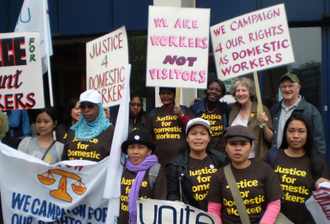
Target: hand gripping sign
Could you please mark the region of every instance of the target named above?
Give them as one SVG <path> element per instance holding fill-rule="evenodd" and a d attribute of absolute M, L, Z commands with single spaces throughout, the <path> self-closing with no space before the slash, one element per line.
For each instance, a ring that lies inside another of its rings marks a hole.
<path fill-rule="evenodd" d="M 261 70 L 284 65 L 294 62 L 294 57 L 287 22 L 286 14 L 284 4 L 281 4 L 266 8 L 243 15 L 212 26 L 210 29 L 212 40 L 215 62 L 218 78 L 224 80 Z"/>

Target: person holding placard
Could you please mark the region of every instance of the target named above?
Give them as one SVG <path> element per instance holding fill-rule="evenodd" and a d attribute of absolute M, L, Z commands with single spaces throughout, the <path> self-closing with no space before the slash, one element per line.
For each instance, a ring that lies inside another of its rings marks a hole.
<path fill-rule="evenodd" d="M 330 175 L 327 163 L 317 151 L 311 126 L 308 118 L 304 115 L 294 111 L 288 119 L 284 127 L 283 137 L 281 147 L 278 149 L 274 148 L 270 149 L 269 153 L 264 156 L 263 160 L 271 165 L 275 172 L 285 194 L 281 206 L 283 214 L 296 224 L 300 224 L 315 223 L 311 215 L 308 211 L 305 205 L 305 201 L 311 196 L 317 184 L 325 178 L 329 179 Z"/>
<path fill-rule="evenodd" d="M 63 143 L 65 143 L 65 140 L 67 136 L 67 132 L 69 131 L 71 126 L 75 125 L 78 121 L 80 117 L 80 113 L 81 113 L 79 105 L 79 100 L 78 98 L 74 98 L 69 101 L 67 106 L 66 109 L 64 117 L 64 123 L 56 127 L 56 136 L 57 140 Z"/>
<path fill-rule="evenodd" d="M 297 111 L 303 114 L 308 117 L 311 122 L 312 131 L 315 139 L 316 148 L 324 157 L 326 153 L 326 143 L 324 135 L 322 116 L 321 115 L 317 108 L 316 108 L 311 104 L 306 101 L 304 97 L 299 95 L 299 92 L 301 87 L 300 82 L 298 78 L 295 74 L 287 73 L 282 75 L 280 79 L 280 90 L 282 94 L 283 99 L 272 107 L 270 111 L 273 119 L 274 129 L 274 137 L 272 141 L 272 148 L 278 148 L 281 144 L 283 133 L 283 128 L 287 119 L 289 118 L 293 111 Z"/>
<path fill-rule="evenodd" d="M 37 112 L 36 121 L 35 119 L 36 127 L 37 131 L 39 135 L 38 136 L 28 137 L 24 138 L 20 143 L 17 150 L 33 156 L 42 160 L 50 164 L 53 164 L 61 161 L 61 158 L 63 151 L 64 146 L 63 143 L 56 141 L 53 137 L 53 132 L 57 124 L 56 108 L 52 107 L 46 107 L 46 108 Z"/>
<path fill-rule="evenodd" d="M 210 188 L 207 196 L 208 206 L 208 212 L 215 215 L 219 223 L 227 224 L 232 223 L 242 223 L 242 219 L 245 220 L 249 219 L 250 223 L 274 223 L 280 211 L 281 201 L 283 194 L 280 184 L 274 172 L 270 166 L 262 161 L 255 161 L 248 158 L 252 150 L 252 144 L 256 137 L 251 129 L 240 125 L 228 127 L 224 132 L 226 151 L 231 161 L 231 163 L 219 169 L 211 180 Z"/>
<path fill-rule="evenodd" d="M 63 153 L 62 160 L 83 160 L 100 161 L 109 155 L 114 131 L 114 127 L 108 120 L 105 114 L 102 104 L 102 97 L 98 91 L 94 90 L 87 90 L 80 95 L 80 105 L 81 113 L 80 118 L 76 124 L 69 129 L 65 143 L 65 148 Z"/>
<path fill-rule="evenodd" d="M 120 212 L 118 222 L 118 224 L 125 224 L 129 223 L 132 224 L 137 223 L 137 206 L 136 202 L 140 199 L 161 199 L 165 200 L 167 196 L 167 186 L 166 188 L 167 181 L 165 172 L 159 163 L 157 157 L 153 154 L 156 149 L 155 145 L 151 140 L 150 135 L 144 130 L 138 129 L 131 132 L 128 136 L 127 140 L 123 142 L 121 147 L 123 152 L 128 155 L 128 159 L 126 161 L 121 183 Z"/>
<path fill-rule="evenodd" d="M 178 156 L 172 159 L 167 165 L 168 193 L 167 200 L 182 201 L 195 207 L 205 211 L 207 210 L 207 202 L 205 198 L 208 192 L 210 182 L 217 170 L 225 164 L 225 154 L 223 153 L 208 147 L 208 145 L 211 139 L 211 127 L 209 121 L 199 118 L 193 118 L 187 123 L 186 137 L 189 147 L 182 153 Z"/>
<path fill-rule="evenodd" d="M 226 93 L 226 88 L 222 81 L 218 79 L 214 80 L 210 80 L 208 83 L 207 88 L 205 92 L 206 97 L 202 101 L 198 101 L 192 102 L 194 104 L 190 107 L 194 113 L 195 117 L 200 117 L 209 121 L 211 126 L 211 139 L 208 146 L 209 147 L 221 152 L 225 152 L 225 149 L 223 137 L 223 132 L 226 127 L 228 127 L 228 122 L 229 118 L 230 108 L 226 102 L 220 102 L 219 99 L 223 97 Z"/>
<path fill-rule="evenodd" d="M 231 112 L 229 116 L 229 126 L 243 125 L 251 129 L 256 137 L 257 137 L 252 146 L 251 154 L 249 155 L 249 159 L 261 160 L 264 155 L 268 152 L 273 136 L 273 126 L 272 121 L 269 110 L 266 106 L 263 106 L 263 111 L 258 120 L 257 112 L 257 108 L 258 104 L 255 100 L 256 96 L 256 92 L 254 82 L 250 79 L 245 77 L 235 78 L 231 84 L 230 93 L 235 98 L 237 102 L 231 105 Z M 260 125 L 264 123 L 264 126 Z"/>
<path fill-rule="evenodd" d="M 170 160 L 184 151 L 186 145 L 185 134 L 186 125 L 190 119 L 194 117 L 193 113 L 190 109 L 185 106 L 175 106 L 175 88 L 164 87 L 160 87 L 159 92 L 160 98 L 163 104 L 164 105 L 158 108 L 154 108 L 149 114 L 144 129 L 149 132 L 157 148 L 155 154 L 158 158 L 160 164 L 164 167 Z"/>

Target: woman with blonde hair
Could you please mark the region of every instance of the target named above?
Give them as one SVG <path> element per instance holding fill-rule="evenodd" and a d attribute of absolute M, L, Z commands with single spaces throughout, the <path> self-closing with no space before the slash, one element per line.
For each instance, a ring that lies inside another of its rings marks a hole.
<path fill-rule="evenodd" d="M 229 116 L 229 126 L 233 126 L 240 125 L 245 126 L 251 129 L 257 138 L 253 143 L 251 154 L 249 155 L 249 159 L 253 159 L 260 160 L 267 153 L 271 143 L 273 136 L 273 126 L 271 116 L 269 111 L 267 107 L 263 106 L 263 112 L 258 118 L 257 109 L 258 103 L 255 101 L 256 97 L 256 92 L 254 82 L 250 79 L 245 77 L 236 78 L 232 83 L 230 90 L 231 95 L 235 98 L 237 102 L 231 105 L 231 112 Z"/>

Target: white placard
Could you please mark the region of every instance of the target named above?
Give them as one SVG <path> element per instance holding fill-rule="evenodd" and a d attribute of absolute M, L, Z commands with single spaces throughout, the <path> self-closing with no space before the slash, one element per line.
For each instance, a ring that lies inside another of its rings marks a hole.
<path fill-rule="evenodd" d="M 210 9 L 204 9 L 172 7 L 149 6 L 148 32 L 147 63 L 146 86 L 164 86 L 171 87 L 206 88 L 208 68 L 209 40 L 209 31 Z"/>
<path fill-rule="evenodd" d="M 238 76 L 287 64 L 294 62 L 294 58 L 284 4 L 280 4 L 270 7 L 249 13 L 226 21 L 213 26 L 210 29 L 212 40 L 215 62 L 218 78 L 222 80 L 233 78 Z"/>
<path fill-rule="evenodd" d="M 129 61 L 127 36 L 125 26 L 124 26 L 112 32 L 86 43 L 86 58 L 87 66 L 86 83 L 87 89 L 93 89 L 99 91 L 102 96 L 102 103 L 103 107 L 119 105 L 121 101 L 127 66 Z"/>
<path fill-rule="evenodd" d="M 144 199 L 137 201 L 137 224 L 152 223 L 173 224 L 192 223 L 201 224 L 205 223 L 212 224 L 217 224 L 217 221 L 215 215 L 206 212 L 189 205 L 182 202 L 169 201 L 165 200 L 147 199 Z"/>
<path fill-rule="evenodd" d="M 17 32 L 13 33 L 8 33 L 0 34 L 0 110 L 36 109 L 45 107 L 44 102 L 44 96 L 42 74 L 42 68 L 40 50 L 39 32 Z"/>

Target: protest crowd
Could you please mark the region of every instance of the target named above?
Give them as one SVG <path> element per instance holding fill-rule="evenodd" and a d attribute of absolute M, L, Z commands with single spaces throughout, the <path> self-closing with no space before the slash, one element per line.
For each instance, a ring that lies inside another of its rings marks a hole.
<path fill-rule="evenodd" d="M 301 82 L 298 75 L 288 72 L 280 75 L 278 90 L 282 98 L 270 107 L 262 104 L 257 76 L 257 71 L 294 62 L 283 3 L 261 13 L 245 14 L 242 19 L 235 18 L 225 30 L 225 25 L 209 27 L 210 10 L 204 8 L 195 13 L 198 19 L 172 19 L 173 29 L 161 35 L 158 30 L 169 28 L 171 17 L 166 15 L 174 8 L 150 8 L 149 41 L 147 50 L 146 83 L 144 87 L 156 87 L 161 105 L 145 112 L 143 92 L 134 92 L 130 85 L 131 66 L 128 62 L 128 44 L 124 26 L 110 34 L 86 43 L 86 90 L 71 99 L 65 99 L 68 103 L 65 109 L 53 103 L 50 93 L 50 105 L 45 103 L 41 80 L 33 86 L 25 74 L 38 73 L 42 77 L 41 64 L 32 64 L 41 58 L 33 44 L 41 42 L 33 31 L 22 38 L 19 33 L 0 40 L 0 67 L 22 66 L 28 64 L 28 70 L 16 71 L 16 75 L 0 76 L 5 91 L 14 91 L 24 84 L 26 89 L 21 93 L 15 92 L 15 104 L 9 96 L 4 97 L 6 102 L 0 111 L 0 164 L 14 164 L 21 169 L 0 169 L 0 194 L 2 202 L 0 223 L 10 219 L 12 223 L 37 224 L 70 223 L 112 223 L 125 224 L 150 223 L 142 220 L 152 217 L 156 224 L 173 217 L 173 223 L 189 223 L 189 215 L 194 216 L 194 223 L 207 223 L 206 219 L 222 224 L 238 223 L 251 224 L 295 223 L 300 224 L 317 223 L 317 218 L 310 208 L 311 198 L 316 201 L 326 217 L 330 220 L 330 187 L 323 187 L 330 183 L 329 167 L 325 159 L 327 148 L 321 112 L 300 94 Z M 217 77 L 210 80 L 207 72 L 209 37 L 210 28 L 216 54 L 214 59 L 223 67 L 217 66 Z M 185 95 L 185 99 L 189 98 L 190 105 L 181 105 L 179 88 L 203 89 L 205 95 L 203 99 Z M 222 48 L 220 38 L 230 32 L 242 32 L 229 39 Z M 242 28 L 250 28 L 257 24 L 266 28 L 249 34 Z M 179 204 L 183 206 L 178 213 L 173 207 Z M 96 71 L 100 63 L 107 71 Z M 187 17 L 193 14 L 188 10 L 181 13 Z M 229 87 L 224 83 L 233 74 Z M 30 52 L 19 48 L 28 44 Z M 181 34 L 167 35 L 178 30 L 183 30 Z M 242 76 L 253 72 L 254 77 Z M 274 35 L 280 39 L 270 42 Z M 266 42 L 262 44 L 255 43 L 259 39 Z M 236 101 L 228 103 L 227 96 Z M 277 25 L 268 27 L 274 20 Z M 157 16 L 162 13 L 167 14 L 162 18 Z M 170 53 L 160 50 L 170 48 Z M 10 57 L 16 62 L 11 66 Z M 23 92 L 29 94 L 23 99 Z"/>
<path fill-rule="evenodd" d="M 313 223 L 313 219 L 305 206 L 305 202 L 316 188 L 317 184 L 330 178 L 329 168 L 323 157 L 325 150 L 325 142 L 320 113 L 299 94 L 300 85 L 298 76 L 287 72 L 281 78 L 279 87 L 284 99 L 272 107 L 270 111 L 264 106 L 264 112 L 257 116 L 254 81 L 244 77 L 234 79 L 230 92 L 237 102 L 229 105 L 218 100 L 226 94 L 226 88 L 221 80 L 209 80 L 204 99 L 192 99 L 190 107 L 175 105 L 175 88 L 161 87 L 159 91 L 162 106 L 152 110 L 147 114 L 143 114 L 141 97 L 136 93 L 131 94 L 129 106 L 129 134 L 127 140 L 123 142 L 121 148 L 126 157 L 125 167 L 122 175 L 120 209 L 118 223 L 137 223 L 137 208 L 136 201 L 143 198 L 179 201 L 216 215 L 218 223 L 241 223 L 235 203 L 239 203 L 231 189 L 225 167 L 230 168 L 244 202 L 251 223 L 274 223 L 280 211 L 294 223 Z M 58 115 L 54 106 L 35 111 L 31 127 L 36 126 L 37 135 L 18 138 L 10 130 L 10 121 L 5 112 L 1 111 L 1 138 L 3 143 L 51 164 L 64 160 L 81 160 L 100 161 L 109 156 L 113 135 L 115 129 L 107 110 L 101 104 L 101 96 L 96 90 L 87 90 L 78 97 L 70 100 L 64 114 Z M 64 123 L 57 126 L 58 116 L 64 116 Z M 54 140 L 53 133 L 55 129 L 58 140 Z M 168 123 L 164 129 L 163 122 Z M 15 132 L 21 131 L 16 127 Z"/>

